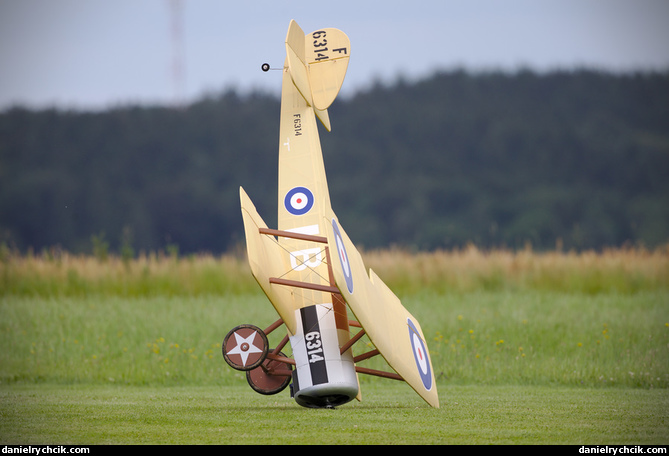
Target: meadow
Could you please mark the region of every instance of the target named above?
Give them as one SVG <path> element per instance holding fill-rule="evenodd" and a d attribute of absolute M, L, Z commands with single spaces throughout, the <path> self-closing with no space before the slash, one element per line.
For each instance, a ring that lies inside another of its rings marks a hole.
<path fill-rule="evenodd" d="M 432 410 L 402 382 L 361 376 L 362 400 L 331 411 L 308 410 L 297 406 L 286 391 L 275 396 L 261 396 L 249 389 L 243 375 L 227 367 L 219 347 L 228 330 L 241 322 L 266 327 L 278 317 L 250 274 L 244 255 L 181 255 L 158 252 L 129 258 L 71 254 L 56 249 L 23 256 L 5 249 L 0 256 L 0 443 L 480 443 L 669 444 L 669 249 L 622 248 L 593 252 L 484 251 L 471 246 L 458 251 L 412 252 L 397 249 L 363 252 L 364 261 L 386 281 L 420 322 L 428 341 L 440 393 L 441 409 Z M 380 357 L 362 363 L 368 367 L 387 369 Z M 317 432 L 306 423 L 318 424 Z"/>

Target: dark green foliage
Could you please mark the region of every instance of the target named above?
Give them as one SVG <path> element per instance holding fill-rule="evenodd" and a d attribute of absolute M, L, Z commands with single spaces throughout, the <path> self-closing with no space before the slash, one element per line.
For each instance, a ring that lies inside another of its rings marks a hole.
<path fill-rule="evenodd" d="M 538 249 L 553 248 L 558 241 L 566 248 L 595 248 L 637 241 L 653 247 L 668 241 L 669 230 L 669 73 L 611 74 L 584 70 L 571 72 L 468 73 L 461 70 L 437 74 L 416 83 L 399 82 L 389 87 L 378 85 L 347 100 L 338 99 L 330 109 L 333 133 L 320 132 L 334 209 L 356 244 L 370 248 L 397 244 L 420 249 L 449 248 L 472 242 L 485 247 L 501 246 L 518 247 L 528 242 Z M 129 106 L 103 112 L 33 111 L 17 108 L 0 113 L 0 240 L 21 249 L 59 245 L 71 251 L 92 251 L 91 237 L 104 232 L 112 250 L 141 251 L 176 246 L 182 254 L 199 251 L 221 252 L 239 247 L 244 240 L 237 189 L 243 185 L 270 227 L 276 223 L 279 98 L 273 95 L 225 93 L 218 97 L 205 98 L 183 109 Z"/>

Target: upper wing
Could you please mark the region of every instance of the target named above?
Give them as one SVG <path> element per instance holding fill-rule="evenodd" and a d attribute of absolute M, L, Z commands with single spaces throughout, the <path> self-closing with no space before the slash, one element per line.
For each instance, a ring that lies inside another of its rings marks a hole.
<path fill-rule="evenodd" d="M 335 281 L 339 290 L 372 342 L 393 369 L 427 402 L 434 407 L 439 407 L 439 402 L 434 374 L 426 342 L 419 323 L 402 305 L 400 301 L 395 295 L 371 269 L 367 276 L 361 256 L 339 223 L 334 213 L 330 211 L 324 222 L 327 227 L 327 236 L 329 248 L 332 253 L 332 268 Z"/>

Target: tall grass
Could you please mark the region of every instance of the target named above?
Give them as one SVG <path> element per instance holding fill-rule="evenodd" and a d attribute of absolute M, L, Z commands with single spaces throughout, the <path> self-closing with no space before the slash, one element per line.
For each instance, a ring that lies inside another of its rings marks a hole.
<path fill-rule="evenodd" d="M 459 250 L 428 252 L 411 252 L 399 249 L 363 251 L 364 260 L 397 294 L 411 294 L 426 289 L 438 292 L 458 292 L 516 290 L 535 290 L 573 292 L 592 294 L 611 292 L 627 294 L 642 291 L 669 289 L 669 245 L 652 250 L 641 248 L 606 249 L 602 251 L 568 252 L 555 251 L 535 252 L 530 249 L 515 251 L 501 249 L 485 251 L 472 246 Z M 0 295 L 55 296 L 81 296 L 93 294 L 120 296 L 192 296 L 255 293 L 258 289 L 243 255 L 196 255 L 180 258 L 176 255 L 144 254 L 134 258 L 107 256 L 103 258 L 52 250 L 36 254 L 22 255 L 7 251 L 0 255 Z"/>
<path fill-rule="evenodd" d="M 6 255 L 0 265 L 0 294 L 35 296 L 82 296 L 94 294 L 109 296 L 186 296 L 240 294 L 257 291 L 257 287 L 245 258 L 233 255 L 214 256 L 209 254 L 195 255 L 182 258 L 152 253 L 129 259 L 115 256 L 101 258 L 85 255 L 75 255 L 65 252 L 58 251 L 54 254 L 48 251 L 38 255 Z"/>
<path fill-rule="evenodd" d="M 377 272 L 384 281 L 403 292 L 410 293 L 425 289 L 443 292 L 468 292 L 480 290 L 537 290 L 575 292 L 593 294 L 605 292 L 632 293 L 643 290 L 669 290 L 669 245 L 651 250 L 642 247 L 611 249 L 600 251 L 566 252 L 558 251 L 536 252 L 528 247 L 520 251 L 498 249 L 486 251 L 470 245 L 460 250 L 428 252 L 410 252 L 402 250 L 384 250 L 365 252 L 365 263 Z"/>

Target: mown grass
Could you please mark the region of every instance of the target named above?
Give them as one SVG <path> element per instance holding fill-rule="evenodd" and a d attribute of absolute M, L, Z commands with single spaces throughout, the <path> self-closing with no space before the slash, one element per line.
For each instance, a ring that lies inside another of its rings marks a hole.
<path fill-rule="evenodd" d="M 669 250 L 626 249 L 584 253 L 483 251 L 471 248 L 462 251 L 409 254 L 403 251 L 365 252 L 366 262 L 397 292 L 406 307 L 421 321 L 436 372 L 442 408 L 432 411 L 403 383 L 362 376 L 363 403 L 351 403 L 333 412 L 341 415 L 315 414 L 294 404 L 286 392 L 268 398 L 250 391 L 242 374 L 227 367 L 219 350 L 224 334 L 235 325 L 249 322 L 264 328 L 278 318 L 250 274 L 244 257 L 205 255 L 185 258 L 151 255 L 128 260 L 111 257 L 103 260 L 60 252 L 37 255 L 3 255 L 0 268 L 0 442 L 245 443 L 243 436 L 254 438 L 253 442 L 307 443 L 314 430 L 304 424 L 312 419 L 327 431 L 315 434 L 313 443 L 531 443 L 668 443 L 669 427 Z M 236 414 L 251 416 L 254 424 L 268 433 L 266 438 L 244 426 Z M 381 358 L 364 362 L 370 367 L 387 368 Z M 241 438 L 228 436 L 233 429 Z M 283 335 L 274 333 L 271 343 Z M 407 439 L 397 437 L 403 429 Z"/>
<path fill-rule="evenodd" d="M 531 386 L 440 385 L 441 409 L 430 409 L 405 385 L 398 382 L 379 383 L 366 387 L 362 402 L 354 402 L 335 410 L 305 409 L 298 406 L 287 395 L 261 396 L 242 385 L 224 387 L 204 386 L 121 387 L 114 385 L 20 385 L 0 389 L 2 416 L 0 423 L 0 439 L 1 443 L 30 444 L 213 444 L 258 445 L 286 444 L 295 445 L 322 444 L 336 445 L 443 444 L 563 444 L 582 445 L 667 444 L 669 398 L 655 390 L 620 388 L 590 388 Z"/>

